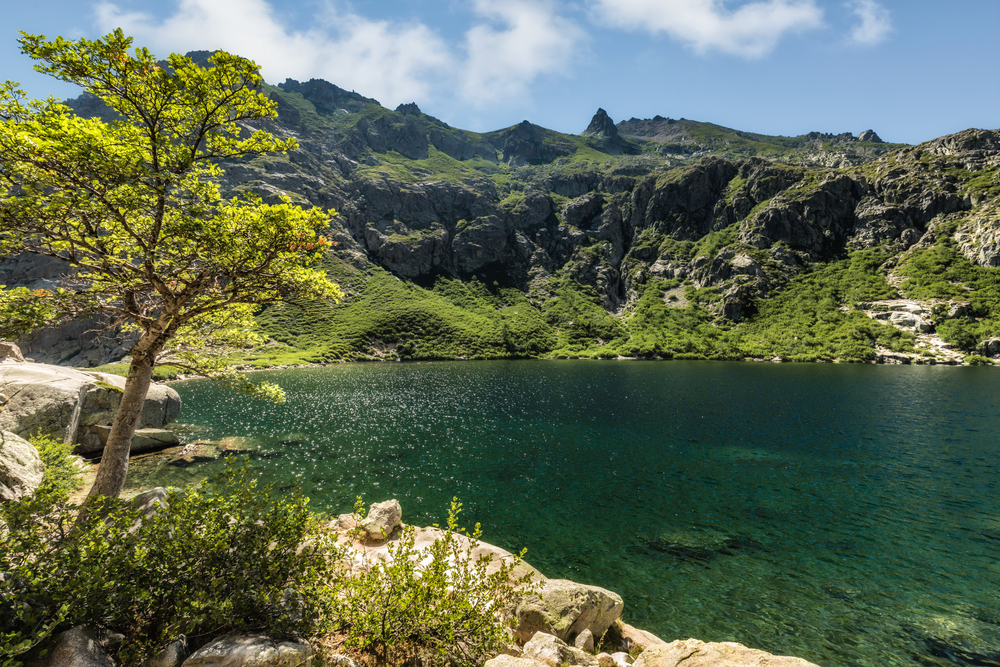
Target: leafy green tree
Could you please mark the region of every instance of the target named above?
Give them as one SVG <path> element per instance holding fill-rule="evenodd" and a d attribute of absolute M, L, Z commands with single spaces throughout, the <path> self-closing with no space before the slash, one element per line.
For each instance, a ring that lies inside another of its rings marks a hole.
<path fill-rule="evenodd" d="M 223 343 L 243 345 L 261 341 L 251 330 L 256 305 L 278 301 L 339 300 L 341 292 L 320 269 L 311 268 L 329 242 L 319 233 L 329 224 L 330 212 L 296 207 L 286 201 L 270 205 L 255 197 L 224 199 L 219 191 L 220 161 L 296 149 L 295 139 L 279 139 L 245 122 L 276 116 L 276 106 L 261 91 L 257 64 L 229 53 L 215 52 L 207 69 L 176 53 L 162 66 L 146 48 L 130 50 L 133 40 L 117 30 L 101 39 L 70 41 L 21 33 L 22 51 L 37 61 L 36 70 L 78 85 L 100 98 L 115 113 L 112 121 L 79 117 L 56 100 L 30 101 L 12 81 L 0 86 L 0 253 L 29 253 L 62 259 L 75 270 L 59 289 L 30 291 L 22 288 L 0 292 L 0 335 L 16 337 L 43 326 L 95 315 L 132 327 L 137 334 L 122 400 L 114 420 L 92 495 L 118 496 L 127 475 L 129 449 L 155 365 L 164 359 L 211 373 L 220 371 L 222 365 L 189 349 Z M 280 389 L 228 374 L 221 378 L 241 391 L 281 399 Z"/>

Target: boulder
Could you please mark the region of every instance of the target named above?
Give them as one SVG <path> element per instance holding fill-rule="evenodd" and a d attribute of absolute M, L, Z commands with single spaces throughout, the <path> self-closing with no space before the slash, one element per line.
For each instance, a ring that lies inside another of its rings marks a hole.
<path fill-rule="evenodd" d="M 98 436 L 90 432 L 89 426 L 111 423 L 120 402 L 126 378 L 118 376 L 43 364 L 1 364 L 0 369 L 0 393 L 10 398 L 0 413 L 0 429 L 11 431 L 22 436 L 38 433 L 65 440 L 66 431 L 82 398 L 78 419 L 78 435 L 89 442 L 84 446 L 88 452 L 102 450 Z M 164 385 L 152 384 L 149 389 L 138 426 L 142 428 L 161 428 L 176 418 L 180 411 L 181 401 L 176 391 Z"/>
<path fill-rule="evenodd" d="M 24 362 L 25 360 L 19 347 L 15 343 L 7 342 L 0 342 L 0 360 L 5 361 L 10 360 L 18 362 Z"/>
<path fill-rule="evenodd" d="M 1000 338 L 992 338 L 983 340 L 981 344 L 985 355 L 991 357 L 1000 356 Z"/>
<path fill-rule="evenodd" d="M 495 657 L 485 662 L 483 667 L 547 667 L 548 664 L 535 659 L 520 657 L 515 657 L 503 654 Z"/>
<path fill-rule="evenodd" d="M 580 632 L 587 628 L 596 637 L 600 637 L 621 615 L 624 605 L 622 598 L 617 594 L 602 588 L 581 584 L 566 580 L 546 579 L 537 592 L 524 597 L 514 610 L 517 623 L 515 634 L 522 641 L 527 641 L 537 632 L 551 633 L 563 641 L 573 641 Z"/>
<path fill-rule="evenodd" d="M 369 540 L 383 540 L 388 538 L 396 528 L 401 525 L 402 513 L 400 504 L 396 498 L 379 503 L 372 504 L 366 517 L 360 524 Z"/>
<path fill-rule="evenodd" d="M 580 665 L 586 667 L 599 667 L 599 663 L 596 657 L 585 652 L 578 648 L 570 646 L 555 636 L 542 632 L 537 632 L 523 647 L 523 658 L 534 660 L 553 667 L 560 667 L 560 665 Z"/>
<path fill-rule="evenodd" d="M 226 635 L 216 639 L 200 649 L 183 662 L 183 667 L 307 667 L 312 664 L 313 652 L 309 644 L 296 642 L 277 642 L 262 634 L 250 634 L 248 635 Z"/>
<path fill-rule="evenodd" d="M 664 646 L 658 645 L 650 647 L 641 653 L 632 667 L 675 667 L 683 662 L 684 667 L 818 667 L 812 663 L 797 657 L 776 656 L 732 642 L 706 643 L 696 639 L 676 640 Z"/>
<path fill-rule="evenodd" d="M 652 646 L 662 645 L 664 646 L 669 643 L 652 634 L 644 630 L 639 629 L 626 623 L 621 623 L 621 632 L 623 639 L 629 646 L 636 645 L 644 650 Z"/>
<path fill-rule="evenodd" d="M 107 633 L 88 626 L 77 626 L 61 633 L 55 647 L 45 658 L 31 663 L 31 667 L 115 667 L 115 663 L 107 651 L 121 643 L 123 638 L 120 634 Z"/>
<path fill-rule="evenodd" d="M 141 667 L 181 667 L 184 661 L 189 654 L 188 642 L 186 636 L 182 634 L 167 646 L 155 656 L 147 659 L 141 663 Z"/>
<path fill-rule="evenodd" d="M 588 653 L 593 653 L 594 649 L 594 637 L 592 633 L 589 629 L 583 629 L 577 636 L 574 641 L 574 645 L 575 647 Z"/>
<path fill-rule="evenodd" d="M 44 475 L 44 466 L 35 447 L 28 441 L 11 432 L 3 431 L 0 435 L 0 501 L 13 501 L 32 494 L 41 483 Z"/>
<path fill-rule="evenodd" d="M 179 445 L 180 441 L 175 433 L 166 429 L 156 428 L 138 428 L 134 433 L 130 449 L 132 454 L 158 450 Z M 89 432 L 98 435 L 98 441 L 94 442 L 92 438 L 83 438 L 84 442 L 77 446 L 76 451 L 83 454 L 100 451 L 105 447 L 111 430 L 111 426 L 101 425 L 90 426 Z"/>

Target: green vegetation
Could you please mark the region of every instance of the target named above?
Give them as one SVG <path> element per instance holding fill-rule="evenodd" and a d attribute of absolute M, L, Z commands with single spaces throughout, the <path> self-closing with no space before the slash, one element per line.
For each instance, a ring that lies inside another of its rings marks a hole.
<path fill-rule="evenodd" d="M 276 638 L 306 637 L 321 645 L 331 633 L 347 638 L 347 645 L 376 658 L 425 659 L 427 664 L 478 665 L 506 643 L 506 626 L 492 610 L 504 608 L 517 595 L 507 583 L 522 557 L 505 560 L 499 571 L 486 576 L 487 560 L 471 557 L 479 536 L 479 526 L 469 537 L 456 525 L 461 506 L 453 501 L 445 531 L 417 558 L 410 531 L 390 550 L 394 557 L 353 576 L 344 549 L 309 511 L 308 500 L 297 490 L 281 492 L 259 485 L 254 472 L 245 465 L 232 465 L 217 478 L 190 490 L 171 492 L 163 503 L 144 510 L 119 499 L 101 498 L 71 531 L 76 509 L 66 503 L 66 492 L 72 485 L 62 469 L 32 497 L 0 505 L 0 573 L 0 665 L 17 667 L 48 652 L 58 632 L 85 623 L 125 635 L 116 655 L 120 665 L 138 665 L 184 633 L 195 648 L 226 632 L 264 631 Z M 47 462 L 59 460 L 58 447 L 47 441 L 42 444 Z"/>
<path fill-rule="evenodd" d="M 903 262 L 897 272 L 906 278 L 900 287 L 906 296 L 916 299 L 949 301 L 968 305 L 962 313 L 949 317 L 948 308 L 942 305 L 935 312 L 936 327 L 942 339 L 964 350 L 975 350 L 983 339 L 1000 336 L 1000 270 L 975 266 L 961 254 L 953 237 L 945 232 L 932 247 L 915 250 Z"/>

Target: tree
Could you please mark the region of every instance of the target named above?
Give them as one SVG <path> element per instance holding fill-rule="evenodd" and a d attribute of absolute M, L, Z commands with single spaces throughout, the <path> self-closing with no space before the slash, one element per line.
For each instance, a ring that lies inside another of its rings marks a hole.
<path fill-rule="evenodd" d="M 185 349 L 185 344 L 226 341 L 239 344 L 259 341 L 250 329 L 257 304 L 308 299 L 338 300 L 342 293 L 315 264 L 329 242 L 319 233 L 328 226 L 331 213 L 282 203 L 268 204 L 253 195 L 224 200 L 219 191 L 220 161 L 295 149 L 295 139 L 279 139 L 244 122 L 276 116 L 276 105 L 263 94 L 257 65 L 248 59 L 216 51 L 207 69 L 176 53 L 162 67 L 144 47 L 130 52 L 132 40 L 119 29 L 101 39 L 70 41 L 20 33 L 22 51 L 37 61 L 36 70 L 78 85 L 102 99 L 116 117 L 110 121 L 79 117 L 54 100 L 25 102 L 25 94 L 11 81 L 0 87 L 0 253 L 30 253 L 61 259 L 75 270 L 59 289 L 30 291 L 23 288 L 0 292 L 0 335 L 16 337 L 46 325 L 95 314 L 129 326 L 136 332 L 126 384 L 91 495 L 118 496 L 127 475 L 129 449 L 155 365 L 169 355 L 177 362 L 215 374 L 222 366 Z M 280 389 L 228 373 L 221 379 L 242 391 L 281 399 Z"/>

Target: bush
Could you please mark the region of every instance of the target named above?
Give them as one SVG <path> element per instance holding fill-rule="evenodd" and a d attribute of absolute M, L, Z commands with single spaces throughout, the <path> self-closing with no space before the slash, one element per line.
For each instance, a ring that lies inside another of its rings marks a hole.
<path fill-rule="evenodd" d="M 513 570 L 522 562 L 524 552 L 502 564 L 497 572 L 486 574 L 491 557 L 484 555 L 475 560 L 471 555 L 482 532 L 478 523 L 470 536 L 456 526 L 462 505 L 453 499 L 449 510 L 446 530 L 423 552 L 416 549 L 413 527 L 405 527 L 399 541 L 389 547 L 389 558 L 375 562 L 345 589 L 339 614 L 347 635 L 347 645 L 372 653 L 381 664 L 401 662 L 408 658 L 419 657 L 432 663 L 458 665 L 477 665 L 500 652 L 511 640 L 501 614 L 511 608 L 526 590 L 532 590 L 529 574 L 512 581 Z"/>
<path fill-rule="evenodd" d="M 71 531 L 72 509 L 50 492 L 0 507 L 8 532 L 0 537 L 0 630 L 0 664 L 17 666 L 19 658 L 55 632 L 84 622 L 125 634 L 119 659 L 128 666 L 152 655 L 183 633 L 196 644 L 227 631 L 263 630 L 278 635 L 322 633 L 332 618 L 333 604 L 330 583 L 337 581 L 336 560 L 339 553 L 308 512 L 308 499 L 296 492 L 277 500 L 269 487 L 259 487 L 248 468 L 232 466 L 217 479 L 189 491 L 169 493 L 165 506 L 146 519 L 126 501 L 105 498 L 88 507 L 87 516 Z"/>
<path fill-rule="evenodd" d="M 968 355 L 964 357 L 964 363 L 974 366 L 991 366 L 995 363 L 990 358 L 979 355 Z"/>

